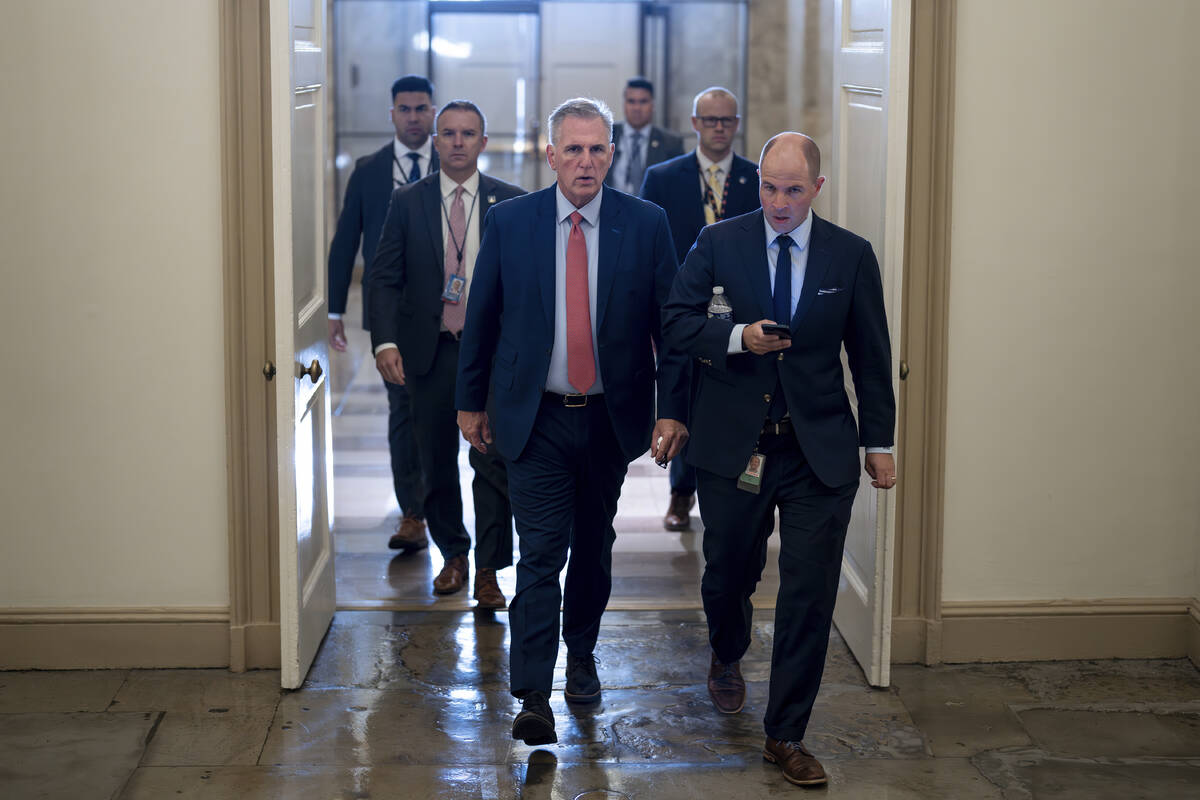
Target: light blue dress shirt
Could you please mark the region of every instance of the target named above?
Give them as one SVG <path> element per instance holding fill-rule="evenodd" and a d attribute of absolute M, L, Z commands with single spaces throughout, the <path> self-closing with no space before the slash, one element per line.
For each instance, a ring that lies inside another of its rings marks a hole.
<path fill-rule="evenodd" d="M 583 207 L 577 209 L 563 194 L 560 188 L 556 186 L 555 294 L 554 341 L 545 390 L 560 394 L 575 394 L 579 391 L 569 383 L 567 367 L 567 332 L 565 279 L 567 250 L 571 228 L 570 215 L 577 210 L 583 217 L 580 227 L 584 235 L 588 262 L 588 287 L 593 353 L 598 356 L 597 325 L 597 285 L 599 240 L 598 223 L 604 188 Z M 601 394 L 604 390 L 597 356 L 595 384 L 587 390 L 587 394 Z"/>

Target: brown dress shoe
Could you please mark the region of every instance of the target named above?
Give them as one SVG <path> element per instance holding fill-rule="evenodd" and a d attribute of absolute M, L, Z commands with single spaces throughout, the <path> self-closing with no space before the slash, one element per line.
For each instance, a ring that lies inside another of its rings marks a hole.
<path fill-rule="evenodd" d="M 433 582 L 433 590 L 435 594 L 444 595 L 452 594 L 461 590 L 467 581 L 469 567 L 467 557 L 464 553 L 447 560 L 444 566 Z"/>
<path fill-rule="evenodd" d="M 502 609 L 506 607 L 506 600 L 498 585 L 495 569 L 484 568 L 477 570 L 474 582 L 474 598 L 477 602 L 477 608 L 488 609 Z"/>
<path fill-rule="evenodd" d="M 406 552 L 414 552 L 428 547 L 425 522 L 417 517 L 405 515 L 401 518 L 396 531 L 389 540 L 388 545 L 389 549 L 397 549 Z"/>
<path fill-rule="evenodd" d="M 695 506 L 695 494 L 679 494 L 673 492 L 670 497 L 669 507 L 663 521 L 664 529 L 670 531 L 683 531 L 690 530 L 691 523 L 690 510 Z"/>
<path fill-rule="evenodd" d="M 712 656 L 707 685 L 710 696 L 717 710 L 724 714 L 735 714 L 741 711 L 744 705 L 746 692 L 745 682 L 740 672 L 739 662 L 724 664 L 719 662 L 714 652 Z"/>
<path fill-rule="evenodd" d="M 779 764 L 786 780 L 793 784 L 801 786 L 810 786 L 826 784 L 827 776 L 821 764 L 805 747 L 802 742 L 776 740 L 768 736 L 765 741 L 763 752 L 764 759 L 770 762 Z"/>

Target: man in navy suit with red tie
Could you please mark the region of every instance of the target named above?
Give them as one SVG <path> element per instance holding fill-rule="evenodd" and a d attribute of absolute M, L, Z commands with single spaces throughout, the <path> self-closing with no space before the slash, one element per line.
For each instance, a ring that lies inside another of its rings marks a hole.
<path fill-rule="evenodd" d="M 819 149 L 808 136 L 783 132 L 767 142 L 760 159 L 761 210 L 705 227 L 680 271 L 663 316 L 667 342 L 699 361 L 699 380 L 691 417 L 690 462 L 696 465 L 706 561 L 701 590 L 712 650 L 708 678 L 709 695 L 719 713 L 740 712 L 747 692 L 738 664 L 751 642 L 752 594 L 760 577 L 778 510 L 780 537 L 780 587 L 777 600 L 769 696 L 766 708 L 764 758 L 781 766 L 786 780 L 802 786 L 826 783 L 825 771 L 802 743 L 823 671 L 851 507 L 859 484 L 859 447 L 866 447 L 865 468 L 878 489 L 891 489 L 896 479 L 893 446 L 895 413 L 889 337 L 878 263 L 869 242 L 814 215 L 809 207 L 822 186 Z M 732 321 L 705 314 L 715 285 L 722 286 L 732 308 Z M 845 389 L 841 352 L 845 347 L 859 409 L 857 427 Z"/>
<path fill-rule="evenodd" d="M 562 606 L 562 636 L 568 650 L 565 697 L 571 703 L 597 703 L 601 693 L 593 652 L 611 587 L 612 522 L 628 464 L 648 449 L 661 464 L 675 456 L 688 436 L 681 419 L 687 402 L 681 355 L 664 347 L 660 332 L 661 311 L 678 268 L 665 213 L 656 206 L 601 184 L 612 158 L 612 115 L 601 101 L 579 98 L 563 102 L 550 116 L 547 158 L 557 177 L 554 187 L 499 203 L 491 210 L 476 263 L 460 351 L 456 398 L 462 435 L 477 449 L 497 448 L 507 461 L 510 498 L 520 540 L 516 593 L 511 602 L 510 691 L 523 702 L 511 735 L 533 745 L 557 741 L 549 700 L 558 648 L 560 599 Z M 559 574 L 567 566 L 565 589 L 560 595 Z M 494 413 L 485 412 L 490 386 Z"/>

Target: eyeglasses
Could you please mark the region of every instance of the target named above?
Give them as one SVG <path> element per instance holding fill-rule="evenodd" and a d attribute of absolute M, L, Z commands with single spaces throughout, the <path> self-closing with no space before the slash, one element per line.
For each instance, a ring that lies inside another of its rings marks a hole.
<path fill-rule="evenodd" d="M 698 118 L 703 126 L 707 128 L 713 128 L 719 125 L 727 128 L 731 128 L 735 126 L 740 118 L 740 116 L 728 116 L 724 117 L 710 116 L 702 116 Z"/>

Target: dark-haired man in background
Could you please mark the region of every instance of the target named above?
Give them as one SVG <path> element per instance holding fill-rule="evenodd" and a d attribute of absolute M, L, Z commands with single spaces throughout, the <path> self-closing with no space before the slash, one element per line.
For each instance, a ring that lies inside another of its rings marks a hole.
<path fill-rule="evenodd" d="M 649 167 L 684 153 L 682 139 L 679 135 L 652 125 L 654 109 L 654 86 L 647 78 L 635 77 L 628 81 L 623 92 L 625 123 L 615 123 L 613 127 L 614 156 L 612 166 L 605 179 L 605 183 L 620 191 L 636 195 L 641 185 L 645 171 Z"/>
<path fill-rule="evenodd" d="M 358 159 L 347 185 L 344 204 L 330 248 L 328 267 L 330 344 L 337 351 L 347 350 L 343 319 L 356 256 L 361 242 L 363 258 L 363 328 L 371 329 L 368 279 L 393 189 L 411 183 L 438 170 L 438 157 L 429 140 L 435 117 L 432 83 L 424 76 L 406 75 L 393 82 L 390 115 L 396 137 L 375 153 Z M 384 381 L 389 401 L 388 436 L 394 491 L 403 515 L 387 546 L 409 552 L 427 547 L 423 506 L 424 486 L 411 423 L 411 403 L 405 386 Z"/>

